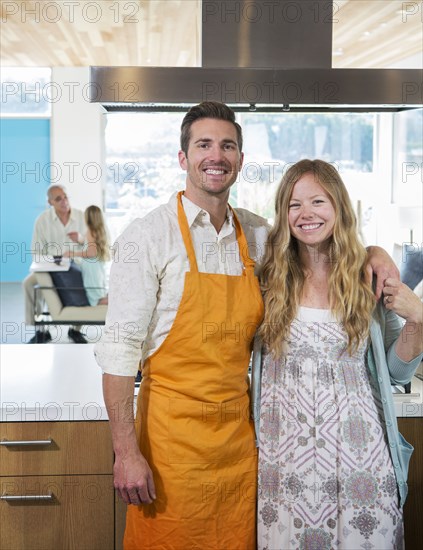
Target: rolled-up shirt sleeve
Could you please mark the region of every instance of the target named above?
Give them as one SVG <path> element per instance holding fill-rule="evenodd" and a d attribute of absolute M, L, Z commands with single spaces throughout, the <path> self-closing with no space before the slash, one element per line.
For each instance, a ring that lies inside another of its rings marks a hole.
<path fill-rule="evenodd" d="M 392 384 L 405 385 L 411 380 L 422 359 L 422 354 L 407 362 L 398 357 L 396 350 L 396 344 L 399 338 L 404 337 L 401 333 L 405 321 L 399 318 L 393 311 L 384 309 L 385 313 L 385 327 L 384 342 L 386 353 L 387 362 L 390 378 Z"/>
<path fill-rule="evenodd" d="M 114 256 L 111 269 L 109 283 L 109 302 L 105 325 L 103 329 L 101 338 L 95 347 L 95 358 L 104 373 L 123 376 L 136 376 L 142 355 L 142 349 L 146 338 L 153 313 L 156 307 L 159 284 L 151 243 L 148 236 L 149 232 L 145 222 L 141 219 L 137 219 L 126 229 L 113 246 Z"/>

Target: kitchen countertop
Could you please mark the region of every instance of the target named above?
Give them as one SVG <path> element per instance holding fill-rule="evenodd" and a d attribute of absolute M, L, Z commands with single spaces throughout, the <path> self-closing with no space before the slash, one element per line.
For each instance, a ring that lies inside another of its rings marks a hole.
<path fill-rule="evenodd" d="M 41 344 L 37 345 L 19 344 L 1 345 L 0 394 L 0 422 L 42 421 L 104 421 L 108 419 L 102 393 L 102 373 L 94 358 L 93 352 L 94 344 Z M 397 417 L 423 417 L 423 381 L 413 376 L 411 394 L 394 394 L 395 409 Z"/>
<path fill-rule="evenodd" d="M 423 417 L 423 381 L 415 376 L 414 376 L 411 382 L 411 394 L 399 393 L 393 393 L 396 416 L 401 418 L 416 417 Z M 417 371 L 421 374 L 422 367 L 422 363 Z"/>
<path fill-rule="evenodd" d="M 102 373 L 94 358 L 93 352 L 94 344 L 40 344 L 36 345 L 20 344 L 1 345 L 0 396 L 0 422 L 42 421 L 104 421 L 108 419 L 102 393 Z"/>

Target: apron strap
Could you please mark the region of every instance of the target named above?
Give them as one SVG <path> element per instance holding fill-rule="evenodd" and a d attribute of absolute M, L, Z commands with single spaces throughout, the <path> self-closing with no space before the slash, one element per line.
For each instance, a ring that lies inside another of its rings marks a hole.
<path fill-rule="evenodd" d="M 237 239 L 239 250 L 240 256 L 245 268 L 250 268 L 254 269 L 255 261 L 250 258 L 249 253 L 248 244 L 244 232 L 237 216 L 233 209 L 229 204 L 229 207 L 233 216 L 236 230 Z"/>
<path fill-rule="evenodd" d="M 187 218 L 183 207 L 182 200 L 183 191 L 179 191 L 177 197 L 178 220 L 190 265 L 190 271 L 198 274 L 198 267 Z M 229 204 L 229 206 L 234 220 L 240 256 L 245 269 L 253 269 L 256 263 L 249 256 L 247 241 L 241 225 L 235 212 Z"/>
<path fill-rule="evenodd" d="M 190 267 L 190 271 L 194 273 L 198 273 L 198 267 L 190 233 L 188 222 L 182 203 L 182 199 L 183 191 L 179 191 L 177 197 L 177 201 L 178 219 L 179 225 L 189 260 Z"/>

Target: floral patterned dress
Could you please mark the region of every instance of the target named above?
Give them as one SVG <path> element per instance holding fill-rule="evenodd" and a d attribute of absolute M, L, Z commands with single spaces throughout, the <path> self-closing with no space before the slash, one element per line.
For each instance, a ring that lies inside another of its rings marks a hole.
<path fill-rule="evenodd" d="M 341 324 L 334 321 L 330 311 L 301 307 L 291 329 L 287 354 L 276 362 L 270 354 L 264 354 L 262 369 L 262 388 L 260 418 L 259 453 L 258 546 L 259 550 L 393 550 L 403 550 L 403 524 L 394 471 L 384 428 L 382 403 L 366 366 L 366 343 L 352 356 L 346 354 L 346 334 Z"/>

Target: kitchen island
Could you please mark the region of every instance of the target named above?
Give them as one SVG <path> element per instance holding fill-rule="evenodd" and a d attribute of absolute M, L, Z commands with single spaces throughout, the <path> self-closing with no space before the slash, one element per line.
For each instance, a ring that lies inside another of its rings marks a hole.
<path fill-rule="evenodd" d="M 0 481 L 1 485 L 0 516 L 0 548 L 11 550 L 81 550 L 116 550 L 121 548 L 122 529 L 125 507 L 115 497 L 113 485 L 113 454 L 107 414 L 102 395 L 102 374 L 94 359 L 92 345 L 47 344 L 43 345 L 5 345 L 1 346 L 0 409 Z"/>

